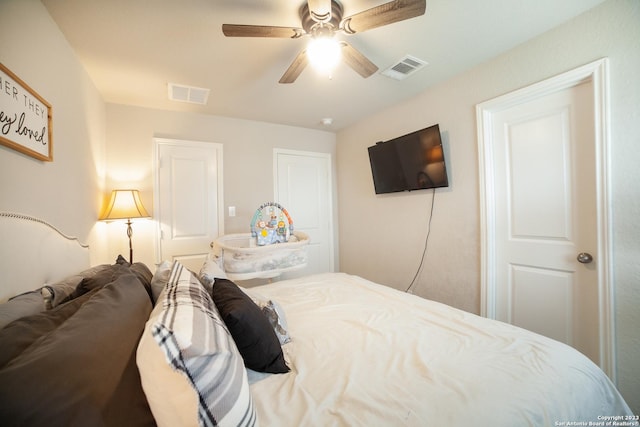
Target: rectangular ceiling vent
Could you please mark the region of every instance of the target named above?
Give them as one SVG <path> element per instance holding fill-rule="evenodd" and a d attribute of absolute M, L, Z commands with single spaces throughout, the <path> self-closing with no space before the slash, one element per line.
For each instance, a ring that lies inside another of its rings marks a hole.
<path fill-rule="evenodd" d="M 402 58 L 396 63 L 382 72 L 381 74 L 394 79 L 398 80 L 402 80 L 406 78 L 410 75 L 422 68 L 429 63 L 409 55 L 407 55 Z"/>
<path fill-rule="evenodd" d="M 171 83 L 168 83 L 168 95 L 170 100 L 197 104 L 201 105 L 205 105 L 207 102 L 210 90 L 205 88 L 201 88 Z"/>

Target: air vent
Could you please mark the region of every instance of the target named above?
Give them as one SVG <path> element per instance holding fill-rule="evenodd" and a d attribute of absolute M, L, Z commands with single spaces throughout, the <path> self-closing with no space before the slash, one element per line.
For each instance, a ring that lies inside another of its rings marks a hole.
<path fill-rule="evenodd" d="M 427 62 L 414 57 L 409 55 L 408 54 L 396 63 L 381 73 L 381 74 L 394 79 L 399 80 L 403 80 L 423 67 L 428 64 Z"/>
<path fill-rule="evenodd" d="M 168 96 L 170 100 L 205 105 L 207 102 L 210 90 L 208 89 L 170 83 L 168 85 Z"/>

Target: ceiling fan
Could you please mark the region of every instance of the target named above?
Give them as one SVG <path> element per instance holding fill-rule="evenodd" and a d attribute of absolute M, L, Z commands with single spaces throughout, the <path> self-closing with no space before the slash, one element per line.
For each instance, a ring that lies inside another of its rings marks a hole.
<path fill-rule="evenodd" d="M 336 0 L 308 0 L 300 9 L 301 24 L 302 28 L 292 27 L 222 24 L 223 34 L 228 37 L 254 37 L 287 38 L 295 39 L 309 35 L 315 40 L 326 39 L 332 39 L 338 31 L 350 35 L 415 17 L 425 14 L 426 0 L 395 0 L 350 16 L 343 18 L 343 6 Z M 345 41 L 335 41 L 343 58 L 348 65 L 365 79 L 377 71 L 378 67 L 357 50 Z M 279 83 L 293 83 L 305 68 L 308 62 L 306 47 L 296 57 L 279 81 Z"/>

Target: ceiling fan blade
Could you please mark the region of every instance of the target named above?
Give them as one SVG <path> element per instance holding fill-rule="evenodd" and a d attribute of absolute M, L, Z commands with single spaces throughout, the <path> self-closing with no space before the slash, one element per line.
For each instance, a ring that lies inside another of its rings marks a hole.
<path fill-rule="evenodd" d="M 378 69 L 378 67 L 356 49 L 346 42 L 342 41 L 340 43 L 343 48 L 342 53 L 344 61 L 353 69 L 365 79 L 375 73 Z"/>
<path fill-rule="evenodd" d="M 352 34 L 365 31 L 374 28 L 416 17 L 424 14 L 426 7 L 426 0 L 395 0 L 345 18 L 340 22 L 340 27 L 346 34 Z"/>
<path fill-rule="evenodd" d="M 294 82 L 304 69 L 306 66 L 308 61 L 307 60 L 306 50 L 302 50 L 297 56 L 289 67 L 283 75 L 279 81 L 279 83 L 284 84 L 289 84 Z"/>
<path fill-rule="evenodd" d="M 331 0 L 308 0 L 308 5 L 309 13 L 313 21 L 320 23 L 326 23 L 330 22 L 332 16 L 331 11 L 332 7 Z"/>
<path fill-rule="evenodd" d="M 289 38 L 296 39 L 306 34 L 302 28 L 269 26 L 245 25 L 227 24 L 223 24 L 222 27 L 223 34 L 228 37 L 260 37 L 283 38 Z"/>

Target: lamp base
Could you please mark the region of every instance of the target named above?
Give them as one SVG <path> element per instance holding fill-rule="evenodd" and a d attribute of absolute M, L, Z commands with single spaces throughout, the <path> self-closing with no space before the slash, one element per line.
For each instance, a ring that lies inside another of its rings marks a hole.
<path fill-rule="evenodd" d="M 133 263 L 133 259 L 132 238 L 132 223 L 130 219 L 128 219 L 127 222 L 127 234 L 129 241 L 129 263 L 131 264 Z"/>

